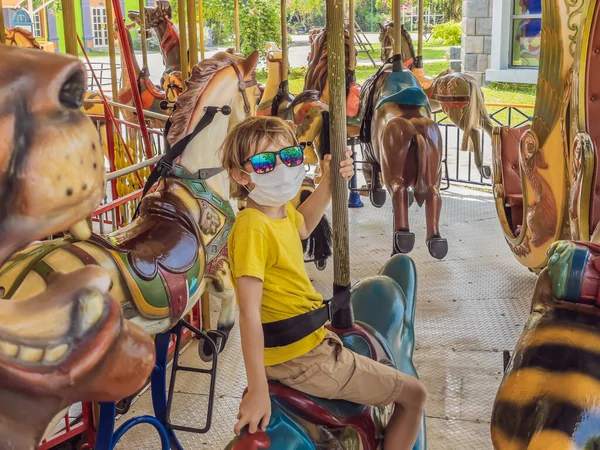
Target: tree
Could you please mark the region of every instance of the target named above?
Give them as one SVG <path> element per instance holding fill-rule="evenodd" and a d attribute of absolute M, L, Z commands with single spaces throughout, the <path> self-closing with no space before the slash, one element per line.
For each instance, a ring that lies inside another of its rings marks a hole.
<path fill-rule="evenodd" d="M 324 17 L 325 13 L 325 2 L 321 0 L 287 0 L 287 15 L 288 25 L 293 23 L 298 26 L 304 26 L 306 29 L 316 25 L 314 19 L 317 18 Z"/>

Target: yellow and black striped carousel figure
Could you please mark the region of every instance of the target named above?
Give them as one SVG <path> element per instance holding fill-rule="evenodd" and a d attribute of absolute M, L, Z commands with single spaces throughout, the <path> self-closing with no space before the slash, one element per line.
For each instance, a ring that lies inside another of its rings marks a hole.
<path fill-rule="evenodd" d="M 492 438 L 495 450 L 600 450 L 600 245 L 586 242 L 558 241 L 549 247 L 548 267 L 542 271 L 536 284 L 530 317 L 518 342 L 495 400 L 491 424 Z"/>

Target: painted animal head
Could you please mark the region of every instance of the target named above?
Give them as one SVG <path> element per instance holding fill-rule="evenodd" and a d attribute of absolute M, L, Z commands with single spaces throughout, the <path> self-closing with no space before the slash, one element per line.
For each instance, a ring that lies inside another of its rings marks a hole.
<path fill-rule="evenodd" d="M 50 420 L 64 408 L 78 401 L 116 401 L 137 391 L 143 386 L 154 365 L 153 341 L 137 327 L 123 321 L 119 304 L 109 297 L 110 277 L 101 267 L 89 266 L 69 274 L 53 274 L 49 278 L 46 290 L 37 296 L 19 301 L 3 299 L 4 289 L 0 286 L 0 448 L 31 449 L 37 446 Z M 85 68 L 76 58 L 0 45 L 0 59 L 5 63 L 0 70 L 0 221 L 0 266 L 17 248 L 75 224 L 74 235 L 81 237 L 90 232 L 84 219 L 91 214 L 103 196 L 105 187 L 103 157 L 98 135 L 91 122 L 80 109 L 85 87 Z"/>
<path fill-rule="evenodd" d="M 183 91 L 184 84 L 181 71 L 174 71 L 167 73 L 166 71 L 161 78 L 161 86 L 166 96 L 166 100 L 169 106 L 169 107 L 173 107 L 176 101 L 179 96 Z"/>
<path fill-rule="evenodd" d="M 104 169 L 102 148 L 96 128 L 80 109 L 85 91 L 86 74 L 83 64 L 75 58 L 61 57 L 44 52 L 7 46 L 0 46 L 0 60 L 8 62 L 0 67 L 0 235 L 0 265 L 12 253 L 33 240 L 67 229 L 74 222 L 83 221 L 99 203 L 104 193 Z M 76 234 L 82 225 L 73 228 Z"/>
<path fill-rule="evenodd" d="M 172 17 L 172 11 L 170 3 L 164 0 L 157 0 L 156 6 L 144 7 L 146 34 L 146 39 L 151 38 L 151 32 L 150 30 L 157 27 L 166 25 L 166 21 L 170 21 Z M 136 10 L 132 10 L 128 12 L 128 18 L 132 21 L 141 26 L 140 12 Z"/>
<path fill-rule="evenodd" d="M 394 22 L 390 20 L 379 24 L 380 30 L 379 39 L 381 46 L 380 58 L 383 63 L 387 62 L 393 55 L 394 37 Z M 401 53 L 403 65 L 410 70 L 412 70 L 416 56 L 412 39 L 410 35 L 403 25 L 401 25 L 402 40 Z"/>
<path fill-rule="evenodd" d="M 495 400 L 491 422 L 493 444 L 496 449 L 515 448 L 552 448 L 557 450 L 594 449 L 600 445 L 600 366 L 597 361 L 600 353 L 600 305 L 598 301 L 600 273 L 600 245 L 591 243 L 559 241 L 549 247 L 548 267 L 541 272 L 535 288 L 530 316 L 518 342 Z"/>
<path fill-rule="evenodd" d="M 6 45 L 16 46 L 23 48 L 33 48 L 42 49 L 41 45 L 36 39 L 34 35 L 29 31 L 19 27 L 15 27 L 5 31 L 5 41 Z"/>
<path fill-rule="evenodd" d="M 177 99 L 176 108 L 171 117 L 172 124 L 167 136 L 169 143 L 173 145 L 192 132 L 205 113 L 205 108 L 209 106 L 228 106 L 232 109 L 229 115 L 218 114 L 211 125 L 190 142 L 179 161 L 182 166 L 193 173 L 201 168 L 221 166 L 217 151 L 219 146 L 223 142 L 228 131 L 247 117 L 254 115 L 260 92 L 256 84 L 255 69 L 258 59 L 258 52 L 256 51 L 246 58 L 226 52 L 220 52 L 213 56 L 202 61 L 193 68 L 190 78 L 186 82 L 187 89 Z"/>
<path fill-rule="evenodd" d="M 308 59 L 307 74 L 306 72 L 304 90 L 316 90 L 328 99 L 328 84 L 327 75 L 328 71 L 327 66 L 328 57 L 327 42 L 327 34 L 325 29 L 317 30 L 311 35 L 312 39 L 311 47 Z M 354 45 L 350 45 L 350 37 L 347 26 L 344 31 L 346 71 L 346 85 L 348 88 L 354 80 L 354 73 L 348 68 L 348 63 L 351 53 L 356 62 L 356 51 L 351 52 L 351 49 L 355 49 Z"/>

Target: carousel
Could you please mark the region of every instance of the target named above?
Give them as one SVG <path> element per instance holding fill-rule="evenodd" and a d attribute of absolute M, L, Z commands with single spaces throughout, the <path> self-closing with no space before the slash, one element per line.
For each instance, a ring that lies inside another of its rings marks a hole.
<path fill-rule="evenodd" d="M 306 178 L 293 203 L 298 208 L 321 182 L 321 162 L 329 153 L 336 168 L 351 148 L 357 169 L 351 182 L 332 175 L 333 203 L 304 245 L 306 272 L 323 297 L 344 299 L 328 305 L 328 327 L 351 350 L 423 381 L 429 393 L 413 450 L 586 450 L 600 448 L 600 235 L 596 199 L 598 134 L 592 130 L 597 98 L 593 73 L 599 50 L 599 5 L 594 1 L 544 3 L 541 53 L 536 103 L 531 123 L 515 128 L 495 125 L 480 88 L 470 76 L 450 71 L 428 78 L 423 62 L 423 0 L 420 4 L 417 47 L 401 24 L 401 1 L 393 0 L 393 18 L 380 25 L 381 65 L 361 87 L 356 80 L 355 0 L 326 0 L 326 28 L 313 30 L 303 91 L 290 92 L 286 0 L 281 1 L 281 42 L 269 44 L 266 54 L 268 76 L 264 86 L 257 81 L 258 51 L 242 56 L 238 0 L 234 1 L 235 48 L 205 55 L 202 1 L 178 0 L 176 26 L 170 2 L 163 0 L 125 12 L 118 0 L 107 2 L 110 83 L 103 83 L 76 31 L 74 0 L 61 1 L 66 55 L 48 53 L 26 29 L 6 29 L 0 13 L 0 126 L 3 131 L 0 146 L 0 449 L 202 449 L 253 450 L 382 449 L 394 406 L 376 407 L 306 395 L 279 382 L 269 382 L 271 417 L 267 429 L 235 435 L 233 429 L 247 385 L 227 241 L 238 212 L 247 205 L 230 198 L 230 181 L 220 162 L 220 147 L 231 129 L 253 115 L 277 116 L 288 121 L 303 144 Z M 490 192 L 455 184 L 443 192 L 441 186 L 448 162 L 448 124 L 456 130 L 457 149 L 465 150 L 478 177 L 491 180 Z M 158 37 L 164 72 L 150 74 L 147 38 Z M 132 31 L 141 36 L 141 67 L 133 47 Z M 485 134 L 491 139 L 491 159 L 484 154 Z"/>

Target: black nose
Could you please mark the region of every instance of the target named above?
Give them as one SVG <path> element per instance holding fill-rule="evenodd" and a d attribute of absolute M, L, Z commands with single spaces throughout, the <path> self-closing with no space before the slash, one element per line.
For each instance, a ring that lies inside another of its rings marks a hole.
<path fill-rule="evenodd" d="M 59 93 L 59 98 L 60 104 L 68 108 L 77 109 L 83 105 L 83 101 L 85 90 L 85 73 L 81 70 L 77 70 L 71 74 L 63 84 Z"/>

